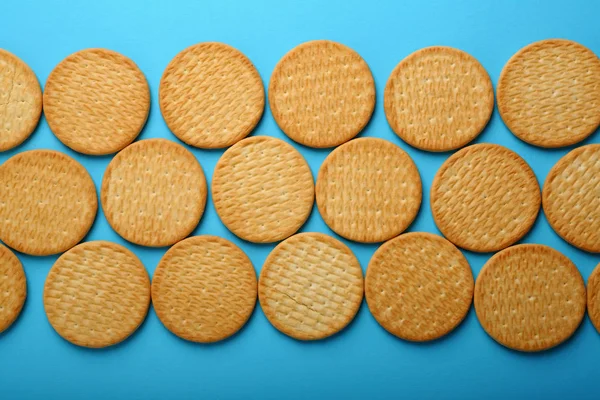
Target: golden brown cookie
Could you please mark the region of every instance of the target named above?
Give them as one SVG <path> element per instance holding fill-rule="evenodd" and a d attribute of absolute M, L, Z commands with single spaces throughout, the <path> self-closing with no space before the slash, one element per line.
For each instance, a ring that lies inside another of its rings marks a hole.
<path fill-rule="evenodd" d="M 462 147 L 477 137 L 485 127 L 491 116 L 494 104 L 494 94 L 491 80 L 485 69 L 475 58 L 463 51 L 449 47 L 436 46 L 422 49 L 413 53 L 400 62 L 391 74 L 386 85 L 384 95 L 384 108 L 388 122 L 397 135 L 412 146 L 429 151 L 448 151 Z"/>
<path fill-rule="evenodd" d="M 543 188 L 542 195 L 544 213 L 553 229 L 566 241 L 577 247 L 590 252 L 600 252 L 600 144 L 593 144 L 574 149 L 558 161 L 549 172 Z"/>
<path fill-rule="evenodd" d="M 258 123 L 263 113 L 265 100 L 264 89 L 260 75 L 249 59 L 237 49 L 222 43 L 207 42 L 194 45 L 180 52 L 169 64 L 164 72 L 160 83 L 159 98 L 162 114 L 171 131 L 180 139 L 190 145 L 202 148 L 221 148 L 230 146 L 248 135 Z"/>
<path fill-rule="evenodd" d="M 295 141 L 306 146 L 321 148 L 337 146 L 353 138 L 366 126 L 372 115 L 375 103 L 375 86 L 373 77 L 367 64 L 355 51 L 339 43 L 323 40 L 305 42 L 293 49 L 282 58 L 276 66 L 272 74 L 269 86 L 269 103 L 276 122 L 286 135 Z"/>
<path fill-rule="evenodd" d="M 586 305 L 586 289 L 582 278 L 576 267 L 566 256 L 547 246 L 536 244 L 524 244 L 510 247 L 493 255 L 482 269 L 476 281 L 474 303 L 477 316 L 483 328 L 494 340 L 511 349 L 528 352 L 546 350 L 567 340 L 575 331 L 584 317 Z"/>
<path fill-rule="evenodd" d="M 580 142 L 594 132 L 600 123 L 600 60 L 591 50 L 573 41 L 557 39 L 550 39 L 533 43 L 519 50 L 507 63 L 501 73 L 497 88 L 497 99 L 500 115 L 512 133 L 524 141 L 537 146 L 550 148 L 566 146 Z"/>
<path fill-rule="evenodd" d="M 214 236 L 204 235 L 189 238 L 178 243 L 168 250 L 157 267 L 152 282 L 152 299 L 157 315 L 166 328 L 179 337 L 194 342 L 207 343 L 219 341 L 231 336 L 241 329 L 250 317 L 255 306 L 257 294 L 257 283 L 255 271 L 250 260 L 242 250 L 230 241 Z"/>
<path fill-rule="evenodd" d="M 290 145 L 281 140 L 264 136 L 257 136 L 242 140 L 223 153 L 215 168 L 212 184 L 212 194 L 216 210 L 222 222 L 235 234 L 241 238 L 256 243 L 267 243 L 282 240 L 295 233 L 304 223 L 310 214 L 314 200 L 314 185 L 310 168 L 300 153 Z"/>
<path fill-rule="evenodd" d="M 105 49 L 85 49 L 70 55 L 57 65 L 48 78 L 44 92 L 44 113 L 52 131 L 61 142 L 76 151 L 92 155 L 103 155 L 117 152 L 133 142 L 142 130 L 148 116 L 150 104 L 150 94 L 148 84 L 142 72 L 132 60 L 116 52 Z"/>
<path fill-rule="evenodd" d="M 454 245 L 440 236 L 423 232 L 415 232 L 401 235 L 385 243 L 374 253 L 367 270 L 365 284 L 366 299 L 371 312 L 380 325 L 389 332 L 403 339 L 414 341 L 428 341 L 442 337 L 458 326 L 468 313 L 473 297 L 474 280 L 470 267 L 466 259 Z"/>
<path fill-rule="evenodd" d="M 455 244 L 467 250 L 478 252 L 493 252 L 507 247 L 521 239 L 532 227 L 539 211 L 541 200 L 539 186 L 535 175 L 527 163 L 516 153 L 502 146 L 493 144 L 476 144 L 460 150 L 448 158 L 436 173 L 431 189 L 431 208 L 436 225 L 446 238 Z"/>
<path fill-rule="evenodd" d="M 130 242 L 143 246 L 158 247 L 171 245 L 188 236 L 198 224 L 205 208 L 207 193 L 206 179 L 200 165 L 192 153 L 179 144 L 163 139 L 149 139 L 134 143 L 118 153 L 108 165 L 103 178 L 101 192 L 101 201 L 104 213 L 110 225 L 117 233 Z"/>
<path fill-rule="evenodd" d="M 259 300 L 264 313 L 273 326 L 287 335 L 300 340 L 316 340 L 328 337 L 340 331 L 348 325 L 359 310 L 363 296 L 363 273 L 358 261 L 350 249 L 340 241 L 321 233 L 299 233 L 282 242 L 270 253 L 263 266 L 259 281 Z"/>
<path fill-rule="evenodd" d="M 20 252 L 32 255 L 43 256 L 64 252 L 81 241 L 90 229 L 95 219 L 97 208 L 97 198 L 95 186 L 90 176 L 83 166 L 70 157 L 60 152 L 49 150 L 34 150 L 20 153 L 7 160 L 0 168 L 0 239 L 7 245 Z"/>
<path fill-rule="evenodd" d="M 18 317 L 23 307 L 27 294 L 27 290 L 26 277 L 22 266 L 18 258 L 7 248 L 0 244 L 0 333 L 6 330 Z"/>
<path fill-rule="evenodd" d="M 101 348 L 116 344 L 126 339 L 137 329 L 146 317 L 150 302 L 150 281 L 146 270 L 140 260 L 129 250 L 119 244 L 103 241 L 93 241 L 80 244 L 60 256 L 51 269 L 45 282 L 43 299 L 45 311 L 49 321 L 58 334 L 68 341 L 76 345 L 93 348 Z"/>
<path fill-rule="evenodd" d="M 591 321 L 596 329 L 600 332 L 600 264 L 598 264 L 588 279 L 587 292 L 587 310 Z"/>
<path fill-rule="evenodd" d="M 0 48 L 0 151 L 5 151 L 16 147 L 28 138 L 37 126 L 42 110 L 42 93 L 39 82 L 31 68 L 16 56 Z"/>
<path fill-rule="evenodd" d="M 353 140 L 333 150 L 324 161 L 319 171 L 316 187 L 316 198 L 319 211 L 327 225 L 338 234 L 348 239 L 365 243 L 385 241 L 400 234 L 410 225 L 416 216 L 420 207 L 422 196 L 422 187 L 418 170 L 410 156 L 399 147 L 385 140 L 373 138 L 362 138 Z"/>

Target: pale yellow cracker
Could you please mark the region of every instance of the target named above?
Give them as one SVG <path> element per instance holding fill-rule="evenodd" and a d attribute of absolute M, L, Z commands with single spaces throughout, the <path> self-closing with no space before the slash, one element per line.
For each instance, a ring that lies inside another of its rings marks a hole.
<path fill-rule="evenodd" d="M 600 263 L 595 268 L 592 273 L 588 279 L 587 290 L 587 310 L 591 321 L 596 329 L 600 332 Z"/>
<path fill-rule="evenodd" d="M 257 293 L 257 283 L 255 271 L 250 260 L 242 250 L 230 241 L 214 236 L 205 235 L 192 237 L 178 243 L 168 250 L 158 265 L 152 281 L 152 299 L 157 315 L 166 328 L 179 337 L 194 342 L 207 343 L 219 341 L 231 336 L 241 329 L 247 321 L 255 308 Z"/>
<path fill-rule="evenodd" d="M 48 150 L 33 150 L 16 154 L 0 166 L 0 239 L 11 248 L 26 254 L 41 256 L 64 252 L 81 241 L 90 229 L 95 219 L 98 204 L 95 186 L 90 176 L 83 166 L 70 157 L 60 152 Z"/>
<path fill-rule="evenodd" d="M 83 347 L 100 348 L 110 346 L 125 340 L 137 329 L 146 317 L 150 302 L 150 282 L 148 274 L 140 260 L 129 250 L 119 244 L 103 241 L 93 241 L 80 244 L 63 254 L 55 263 L 49 273 L 44 286 L 43 302 L 46 314 L 50 323 L 59 335 L 69 342 Z"/>
<path fill-rule="evenodd" d="M 101 201 L 104 213 L 110 225 L 117 233 L 130 242 L 140 245 L 155 247 L 167 246 L 175 243 L 189 235 L 197 225 L 204 211 L 207 195 L 207 184 L 202 168 L 192 153 L 179 144 L 163 139 L 149 139 L 134 143 L 118 153 L 108 165 L 103 178 L 101 192 Z"/>
<path fill-rule="evenodd" d="M 58 139 L 73 150 L 90 155 L 103 155 L 117 152 L 133 142 L 142 130 L 148 116 L 150 104 L 150 94 L 148 84 L 142 72 L 132 60 L 116 52 L 105 49 L 85 49 L 70 55 L 57 65 L 48 78 L 44 92 L 44 113 L 51 129 Z"/>
<path fill-rule="evenodd" d="M 329 236 L 319 233 L 301 233 L 291 237 L 278 245 L 269 255 L 264 264 L 259 278 L 259 300 L 265 315 L 275 328 L 289 336 L 301 340 L 316 340 L 328 337 L 340 331 L 350 323 L 358 311 L 363 300 L 363 273 L 358 261 L 350 249 L 341 242 Z"/>
<path fill-rule="evenodd" d="M 600 124 L 600 60 L 591 50 L 573 41 L 557 39 L 550 39 L 533 43 L 519 50 L 504 66 L 497 87 L 497 99 L 499 112 L 506 125 L 520 139 L 533 145 L 550 148 L 566 146 L 580 142 L 594 132 Z"/>
<path fill-rule="evenodd" d="M 180 52 L 169 64 L 164 72 L 160 83 L 159 94 L 160 107 L 164 118 L 171 131 L 180 139 L 190 145 L 202 148 L 221 148 L 230 146 L 248 135 L 258 123 L 264 111 L 265 97 L 263 84 L 260 75 L 249 59 L 237 49 L 222 43 L 207 42 L 194 45 Z"/>
<path fill-rule="evenodd" d="M 397 135 L 412 146 L 429 151 L 448 151 L 462 147 L 477 137 L 485 127 L 491 116 L 494 104 L 494 94 L 491 80 L 482 65 L 472 56 L 460 50 L 449 47 L 436 46 L 422 49 L 413 53 L 400 62 L 392 72 L 385 87 L 384 98 L 384 108 L 388 122 Z"/>
<path fill-rule="evenodd" d="M 293 140 L 307 146 L 321 148 L 337 146 L 353 138 L 366 126 L 372 115 L 375 103 L 375 86 L 373 77 L 367 63 L 353 50 L 339 43 L 323 40 L 305 42 L 293 49 L 282 58 L 276 66 L 272 74 L 269 86 L 269 102 L 273 116 L 281 129 Z"/>
<path fill-rule="evenodd" d="M 477 144 L 465 148 L 455 153 L 447 159 L 437 172 L 432 185 L 430 199 L 432 212 L 436 225 L 448 240 L 465 249 L 477 252 L 491 252 L 500 250 L 518 241 L 531 229 L 539 211 L 541 200 L 540 189 L 535 175 L 527 163 L 516 153 L 502 146 L 493 144 Z"/>
<path fill-rule="evenodd" d="M 7 248 L 0 244 L 0 333 L 6 330 L 18 317 L 23 307 L 27 294 L 27 288 L 26 277 L 22 266 L 18 258 Z"/>
<path fill-rule="evenodd" d="M 370 310 L 375 319 L 389 332 L 403 339 L 414 341 L 428 341 L 442 337 L 458 326 L 468 313 L 473 297 L 474 281 L 470 267 L 465 257 L 453 244 L 439 236 L 423 232 L 416 232 L 401 235 L 385 243 L 374 253 L 367 270 L 365 284 L 366 299 Z"/>
<path fill-rule="evenodd" d="M 225 152 L 216 165 L 212 183 L 212 194 L 217 213 L 228 229 L 241 238 L 255 243 L 265 243 L 283 240 L 296 232 L 304 223 L 310 214 L 314 201 L 314 187 L 313 178 L 309 167 L 300 153 L 284 141 L 270 137 L 256 136 L 240 141 Z"/>
<path fill-rule="evenodd" d="M 477 316 L 483 328 L 495 340 L 506 347 L 527 352 L 546 350 L 567 340 L 575 331 L 583 319 L 586 306 L 586 289 L 582 278 L 576 267 L 566 256 L 547 246 L 535 244 L 524 244 L 510 247 L 492 256 L 482 269 L 477 279 L 475 287 L 474 303 Z"/>
<path fill-rule="evenodd" d="M 422 199 L 422 186 L 418 170 L 410 156 L 399 147 L 385 140 L 373 138 L 363 138 L 353 140 L 333 150 L 324 161 L 319 171 L 316 187 L 316 198 L 319 211 L 327 225 L 338 234 L 348 239 L 360 242 L 381 242 L 397 236 L 409 226 L 417 215 Z"/>

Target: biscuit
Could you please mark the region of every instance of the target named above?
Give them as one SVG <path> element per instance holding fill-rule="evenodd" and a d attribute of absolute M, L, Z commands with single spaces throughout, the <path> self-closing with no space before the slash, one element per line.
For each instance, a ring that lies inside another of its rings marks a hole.
<path fill-rule="evenodd" d="M 105 49 L 85 49 L 70 55 L 57 65 L 48 78 L 43 97 L 45 115 L 51 130 L 62 143 L 76 151 L 91 155 L 104 155 L 117 152 L 133 142 L 144 126 L 149 113 L 150 101 L 149 86 L 142 72 L 132 60 L 116 52 Z"/>
<path fill-rule="evenodd" d="M 212 194 L 216 210 L 221 220 L 227 228 L 242 239 L 257 243 L 267 243 L 282 240 L 295 233 L 304 223 L 310 214 L 314 201 L 314 184 L 310 169 L 303 157 L 295 148 L 281 140 L 264 136 L 256 136 L 240 141 L 225 152 L 216 165 L 212 182 Z"/>
<path fill-rule="evenodd" d="M 386 85 L 384 95 L 384 109 L 389 124 L 396 134 L 410 145 L 423 150 L 439 152 L 452 150 L 462 147 L 476 138 L 484 128 L 490 119 L 494 104 L 494 94 L 491 80 L 485 69 L 475 58 L 463 51 L 449 47 L 436 46 L 418 50 L 407 57 L 398 64 L 391 74 Z"/>
<path fill-rule="evenodd" d="M 181 140 L 192 146 L 203 148 L 221 148 L 230 146 L 248 135 L 258 123 L 264 111 L 265 97 L 263 84 L 260 75 L 249 59 L 237 49 L 222 43 L 209 43 L 196 44 L 182 51 L 169 63 L 161 79 L 159 91 L 159 100 L 163 118 L 172 132 Z"/>
<path fill-rule="evenodd" d="M 374 254 L 367 269 L 365 284 L 366 301 L 372 314 L 381 326 L 394 335 L 400 338 L 413 341 L 428 341 L 442 337 L 458 326 L 468 313 L 473 298 L 474 280 L 469 264 L 461 252 L 452 244 L 440 236 L 423 232 L 416 232 L 401 235 L 383 244 Z"/>
<path fill-rule="evenodd" d="M 586 306 L 586 289 L 582 278 L 576 267 L 566 256 L 547 246 L 535 244 L 524 244 L 510 247 L 493 255 L 480 272 L 475 285 L 474 303 L 477 316 L 483 328 L 494 340 L 511 349 L 529 352 L 545 350 L 564 342 L 573 334 L 583 319 Z"/>
<path fill-rule="evenodd" d="M 0 244 L 0 333 L 6 330 L 18 317 L 23 307 L 27 294 L 27 290 L 26 277 L 22 266 L 18 258 L 7 248 Z"/>
<path fill-rule="evenodd" d="M 557 39 L 550 39 L 533 43 L 519 50 L 504 66 L 497 87 L 497 96 L 498 108 L 502 119 L 515 136 L 526 142 L 537 146 L 551 148 L 566 146 L 580 142 L 593 133 L 600 124 L 600 60 L 592 51 L 573 41 Z"/>
<path fill-rule="evenodd" d="M 0 152 L 14 148 L 27 139 L 35 129 L 41 116 L 42 106 L 42 93 L 40 85 L 34 73 L 29 66 L 16 56 L 7 51 L 0 49 Z"/>
<path fill-rule="evenodd" d="M 204 211 L 207 195 L 207 184 L 202 168 L 192 153 L 179 144 L 163 139 L 149 139 L 134 143 L 117 154 L 111 161 L 106 169 L 101 186 L 101 202 L 106 218 L 113 229 L 126 240 L 139 245 L 154 247 L 169 246 L 188 236 L 197 226 Z"/>
<path fill-rule="evenodd" d="M 80 244 L 60 256 L 51 269 L 45 282 L 43 298 L 45 312 L 50 323 L 57 333 L 66 340 L 76 345 L 93 348 L 107 347 L 121 342 L 131 335 L 140 325 L 146 317 L 150 302 L 150 282 L 148 274 L 140 260 L 129 250 L 119 244 L 103 241 L 93 241 Z"/>
<path fill-rule="evenodd" d="M 51 255 L 66 251 L 81 241 L 90 229 L 95 219 L 98 204 L 95 186 L 90 176 L 83 166 L 70 157 L 60 152 L 49 150 L 33 150 L 20 153 L 7 160 L 0 168 L 0 238 L 5 244 L 22 253 L 39 256 Z"/>
<path fill-rule="evenodd" d="M 157 266 L 152 283 L 152 299 L 157 315 L 166 328 L 177 336 L 190 341 L 202 343 L 216 342 L 231 336 L 241 329 L 250 317 L 255 307 L 257 294 L 257 283 L 255 271 L 250 260 L 242 250 L 230 241 L 214 236 L 204 235 L 189 238 L 178 243 L 168 250 Z"/>
<path fill-rule="evenodd" d="M 359 310 L 363 296 L 363 273 L 358 261 L 350 249 L 338 240 L 321 233 L 299 233 L 282 242 L 270 253 L 263 266 L 259 280 L 259 300 L 264 313 L 273 326 L 283 333 L 298 340 L 316 340 L 328 337 L 340 331 L 348 325 Z"/>
<path fill-rule="evenodd" d="M 269 86 L 269 103 L 276 122 L 286 135 L 295 141 L 306 146 L 321 148 L 337 146 L 355 137 L 368 123 L 374 110 L 375 100 L 375 86 L 373 77 L 367 64 L 355 51 L 341 44 L 331 41 L 319 40 L 304 43 L 293 49 L 282 58 L 276 66 L 272 74 Z"/>
<path fill-rule="evenodd" d="M 516 153 L 502 146 L 493 144 L 475 144 L 460 150 L 449 157 L 439 169 L 432 184 L 430 199 L 432 212 L 436 225 L 446 238 L 456 245 L 468 250 L 478 252 L 493 252 L 505 248 L 521 239 L 531 228 L 535 221 L 540 207 L 541 197 L 538 183 L 535 175 L 527 163 Z"/>
<path fill-rule="evenodd" d="M 588 314 L 592 323 L 596 329 L 600 332 L 600 264 L 597 265 L 592 273 L 588 279 L 587 292 L 587 306 Z"/>
<path fill-rule="evenodd" d="M 542 199 L 544 212 L 551 226 L 564 240 L 581 249 L 591 252 L 600 252 L 600 144 L 593 144 L 574 149 L 558 161 L 549 172 L 542 191 Z"/>
<path fill-rule="evenodd" d="M 373 138 L 362 138 L 353 140 L 333 150 L 324 161 L 319 171 L 316 186 L 316 198 L 319 211 L 327 225 L 338 234 L 350 240 L 368 243 L 385 241 L 400 234 L 410 225 L 416 216 L 420 207 L 422 196 L 422 186 L 418 170 L 410 156 L 399 147 L 385 140 Z"/>

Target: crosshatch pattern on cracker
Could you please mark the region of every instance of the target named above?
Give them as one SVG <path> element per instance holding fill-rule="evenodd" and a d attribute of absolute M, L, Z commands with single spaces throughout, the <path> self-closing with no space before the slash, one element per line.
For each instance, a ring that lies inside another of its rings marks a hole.
<path fill-rule="evenodd" d="M 26 277 L 21 263 L 14 253 L 4 246 L 0 244 L 0 333 L 8 329 L 17 318 L 22 310 L 27 294 L 27 288 Z"/>
<path fill-rule="evenodd" d="M 600 333 L 600 264 L 598 264 L 593 271 L 588 280 L 587 289 L 587 308 L 590 319 L 597 331 Z"/>

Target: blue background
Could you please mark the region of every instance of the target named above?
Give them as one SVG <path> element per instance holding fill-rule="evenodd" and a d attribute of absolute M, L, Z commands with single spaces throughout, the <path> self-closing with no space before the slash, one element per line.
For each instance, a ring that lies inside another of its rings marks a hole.
<path fill-rule="evenodd" d="M 61 339 L 48 324 L 42 305 L 43 282 L 57 257 L 34 257 L 18 254 L 28 278 L 28 297 L 24 310 L 12 328 L 0 335 L 0 397 L 5 398 L 210 398 L 258 397 L 263 398 L 379 398 L 402 397 L 505 398 L 511 396 L 534 398 L 598 398 L 600 338 L 587 317 L 572 339 L 553 350 L 537 354 L 520 354 L 497 345 L 480 327 L 473 308 L 462 325 L 449 336 L 428 344 L 409 343 L 391 336 L 378 325 L 364 303 L 352 325 L 328 340 L 303 344 L 275 331 L 258 306 L 246 327 L 231 339 L 212 345 L 189 344 L 166 331 L 152 309 L 146 321 L 130 339 L 110 349 L 92 350 L 77 347 Z M 409 231 L 438 232 L 431 217 L 428 192 L 436 171 L 449 154 L 430 154 L 413 149 L 397 138 L 388 126 L 382 107 L 383 89 L 390 72 L 399 61 L 417 49 L 432 45 L 449 45 L 469 52 L 485 66 L 495 86 L 504 63 L 519 49 L 532 41 L 557 37 L 576 40 L 600 55 L 599 1 L 440 1 L 428 2 L 364 1 L 299 2 L 269 1 L 236 2 L 224 1 L 93 1 L 87 2 L 2 0 L 0 4 L 0 46 L 16 54 L 32 67 L 43 86 L 51 70 L 67 55 L 83 48 L 104 47 L 118 51 L 134 60 L 146 75 L 153 95 L 149 120 L 139 139 L 162 137 L 177 141 L 165 125 L 158 106 L 158 87 L 161 74 L 170 60 L 185 47 L 203 41 L 223 41 L 243 51 L 258 68 L 266 87 L 274 66 L 283 55 L 298 44 L 311 39 L 329 39 L 346 44 L 357 51 L 370 65 L 377 85 L 377 103 L 373 118 L 361 136 L 376 136 L 389 140 L 410 152 L 420 171 L 424 186 L 423 207 Z M 519 152 L 533 168 L 541 184 L 555 162 L 570 149 L 544 150 L 522 143 L 508 131 L 495 109 L 490 124 L 475 142 L 497 142 Z M 37 130 L 22 146 L 0 155 L 0 163 L 20 151 L 38 148 L 58 149 L 76 158 L 89 170 L 98 189 L 110 157 L 90 157 L 73 152 L 55 139 L 43 117 Z M 541 212 L 535 226 L 522 242 L 546 243 L 574 260 L 586 281 L 600 256 L 584 253 L 558 238 Z M 205 214 L 194 234 L 213 233 L 235 241 L 251 258 L 258 273 L 273 245 L 255 245 L 238 240 L 220 223 L 210 198 Z M 111 230 L 101 210 L 87 240 L 105 239 L 120 243 L 135 251 L 151 274 L 167 248 L 151 249 L 128 244 Z M 221 151 L 206 151 L 190 148 L 202 165 L 209 182 Z M 277 136 L 291 142 L 277 127 L 268 108 L 254 134 Z M 330 150 L 316 150 L 293 144 L 309 162 L 314 175 Z M 357 255 L 364 270 L 377 246 L 346 242 Z M 325 226 L 316 208 L 302 230 L 334 234 Z M 476 276 L 490 255 L 465 252 Z M 598 131 L 584 143 L 599 142 Z"/>

